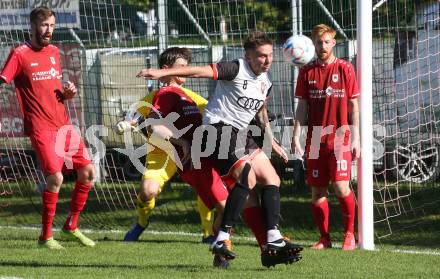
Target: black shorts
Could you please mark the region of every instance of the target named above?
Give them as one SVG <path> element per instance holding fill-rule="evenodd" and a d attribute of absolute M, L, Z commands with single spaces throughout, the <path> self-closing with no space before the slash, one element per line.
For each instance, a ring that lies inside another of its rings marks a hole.
<path fill-rule="evenodd" d="M 215 129 L 217 133 L 217 139 L 215 143 L 215 149 L 213 153 L 210 157 L 213 161 L 220 175 L 228 186 L 232 185 L 235 181 L 230 174 L 238 167 L 242 164 L 251 160 L 257 154 L 262 151 L 256 143 L 252 135 L 251 131 L 245 130 L 240 130 L 230 125 L 220 122 L 221 123 L 211 124 Z"/>

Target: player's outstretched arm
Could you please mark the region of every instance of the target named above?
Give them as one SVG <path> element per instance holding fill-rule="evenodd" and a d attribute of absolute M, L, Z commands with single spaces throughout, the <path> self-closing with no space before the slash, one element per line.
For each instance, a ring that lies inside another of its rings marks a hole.
<path fill-rule="evenodd" d="M 182 67 L 162 69 L 143 69 L 135 76 L 150 80 L 158 80 L 163 77 L 172 76 L 188 77 L 203 78 L 213 78 L 214 74 L 213 69 L 209 66 L 191 66 L 187 67 Z"/>

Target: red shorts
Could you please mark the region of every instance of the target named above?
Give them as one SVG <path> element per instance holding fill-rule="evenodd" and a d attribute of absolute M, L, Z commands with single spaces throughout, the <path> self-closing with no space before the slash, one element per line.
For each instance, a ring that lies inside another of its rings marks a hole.
<path fill-rule="evenodd" d="M 218 203 L 227 199 L 228 195 L 228 191 L 223 182 L 217 171 L 210 160 L 202 160 L 201 169 L 193 169 L 185 171 L 180 174 L 181 178 L 196 190 L 197 193 L 207 207 L 212 210 Z"/>
<path fill-rule="evenodd" d="M 46 130 L 40 131 L 33 131 L 29 136 L 33 147 L 40 162 L 43 173 L 47 176 L 59 172 L 67 172 L 70 170 L 77 170 L 91 163 L 89 155 L 84 143 L 80 136 L 73 128 L 74 127 L 70 125 L 68 129 L 62 128 L 57 131 Z"/>
<path fill-rule="evenodd" d="M 352 155 L 351 151 L 346 151 L 342 153 L 340 160 L 337 160 L 333 150 L 329 150 L 321 147 L 319 151 L 319 155 L 318 159 L 307 159 L 307 183 L 311 186 L 324 187 L 328 186 L 329 182 L 340 181 L 348 181 L 351 179 L 351 175 Z"/>

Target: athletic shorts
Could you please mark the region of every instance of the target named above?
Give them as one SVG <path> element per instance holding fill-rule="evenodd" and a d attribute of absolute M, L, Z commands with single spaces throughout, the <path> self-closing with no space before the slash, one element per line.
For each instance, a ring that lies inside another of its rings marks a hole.
<path fill-rule="evenodd" d="M 46 176 L 59 172 L 67 173 L 73 170 L 77 170 L 91 163 L 90 157 L 83 141 L 80 136 L 72 126 L 68 130 L 61 129 L 57 131 L 43 130 L 33 131 L 30 135 L 31 144 L 40 162 L 43 173 Z M 64 134 L 63 131 L 67 131 Z"/>
<path fill-rule="evenodd" d="M 217 140 L 215 144 L 215 151 L 209 158 L 214 162 L 214 166 L 218 169 L 220 175 L 225 183 L 229 187 L 236 182 L 232 175 L 233 171 L 244 163 L 249 162 L 259 153 L 262 151 L 255 142 L 250 131 L 247 132 L 246 135 L 240 135 L 239 129 L 223 123 L 211 124 L 216 129 L 217 135 Z M 231 134 L 230 139 L 222 142 L 222 131 L 224 131 Z"/>
<path fill-rule="evenodd" d="M 153 179 L 155 181 L 160 184 L 160 188 L 162 191 L 163 186 L 173 177 L 177 170 L 175 163 L 165 152 L 155 153 L 149 152 L 147 156 L 145 164 L 145 171 L 143 175 L 143 180 L 149 179 Z"/>
<path fill-rule="evenodd" d="M 342 152 L 342 159 L 337 161 L 333 150 L 329 150 L 321 146 L 318 159 L 307 159 L 307 183 L 311 186 L 323 187 L 327 187 L 330 182 L 341 181 L 350 181 L 351 177 L 352 154 L 351 151 Z"/>
<path fill-rule="evenodd" d="M 193 169 L 184 171 L 180 175 L 182 179 L 194 188 L 198 195 L 206 206 L 208 208 L 211 210 L 220 202 L 226 200 L 228 196 L 228 191 L 224 184 L 222 180 L 210 159 L 205 158 L 201 160 L 201 169 Z"/>

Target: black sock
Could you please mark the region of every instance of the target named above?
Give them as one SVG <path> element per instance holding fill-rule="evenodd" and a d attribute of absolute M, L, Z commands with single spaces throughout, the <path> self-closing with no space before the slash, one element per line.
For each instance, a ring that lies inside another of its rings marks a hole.
<path fill-rule="evenodd" d="M 244 207 L 246 201 L 249 194 L 249 187 L 247 187 L 238 182 L 237 182 L 234 187 L 230 192 L 226 201 L 226 203 L 222 221 L 220 230 L 230 233 L 230 229 L 238 219 L 240 214 Z"/>
<path fill-rule="evenodd" d="M 268 230 L 273 229 L 278 229 L 280 216 L 280 198 L 279 187 L 272 185 L 265 185 L 262 189 L 261 200 L 262 198 L 262 205 L 263 211 L 265 215 L 267 227 Z"/>

